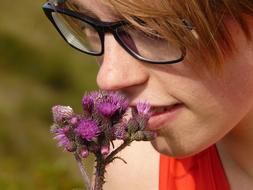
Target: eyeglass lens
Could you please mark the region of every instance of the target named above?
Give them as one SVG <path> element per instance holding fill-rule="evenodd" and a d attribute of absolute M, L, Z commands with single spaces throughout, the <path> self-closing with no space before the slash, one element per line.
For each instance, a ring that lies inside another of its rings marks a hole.
<path fill-rule="evenodd" d="M 116 29 L 116 33 L 118 38 L 126 48 L 130 50 L 134 54 L 146 60 L 157 62 L 162 61 L 167 61 L 180 59 L 182 56 L 182 52 L 179 46 L 172 45 L 168 41 L 153 35 L 148 34 L 139 30 L 132 26 L 128 25 L 124 25 Z M 97 54 L 101 53 L 102 49 L 102 43 L 99 34 L 93 26 L 79 19 L 57 12 L 53 12 L 52 16 L 58 28 L 70 44 L 80 50 L 88 53 Z"/>
<path fill-rule="evenodd" d="M 179 59 L 182 55 L 182 51 L 181 51 L 180 47 L 171 44 L 166 40 L 158 37 L 158 36 L 146 33 L 131 26 L 127 25 L 117 29 L 117 34 L 123 43 L 132 51 L 144 58 L 153 61 L 160 61 L 175 60 Z"/>
<path fill-rule="evenodd" d="M 58 28 L 64 36 L 69 43 L 82 51 L 90 53 L 98 54 L 102 51 L 102 47 L 100 38 L 98 33 L 94 28 L 94 27 L 87 23 L 79 19 L 63 14 L 56 12 L 52 12 L 52 16 Z"/>

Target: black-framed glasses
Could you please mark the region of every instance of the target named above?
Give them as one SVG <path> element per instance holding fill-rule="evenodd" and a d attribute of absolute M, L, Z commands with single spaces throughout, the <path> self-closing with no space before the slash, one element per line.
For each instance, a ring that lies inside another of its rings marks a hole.
<path fill-rule="evenodd" d="M 104 41 L 106 33 L 111 33 L 119 44 L 131 55 L 137 59 L 143 61 L 154 64 L 170 64 L 177 63 L 183 60 L 186 54 L 186 51 L 184 47 L 176 46 L 171 44 L 167 41 L 155 35 L 145 33 L 137 29 L 125 21 L 113 22 L 103 22 L 77 12 L 75 12 L 63 6 L 56 6 L 48 2 L 43 5 L 43 9 L 46 15 L 66 42 L 74 48 L 89 55 L 100 56 L 104 53 Z"/>

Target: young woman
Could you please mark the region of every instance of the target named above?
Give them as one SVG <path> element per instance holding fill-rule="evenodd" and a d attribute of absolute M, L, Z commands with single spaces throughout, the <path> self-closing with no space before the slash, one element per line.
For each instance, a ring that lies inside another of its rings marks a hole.
<path fill-rule="evenodd" d="M 135 105 L 139 100 L 148 100 L 152 106 L 153 115 L 149 122 L 149 130 L 154 130 L 158 132 L 158 136 L 152 143 L 153 147 L 161 154 L 160 161 L 159 190 L 248 190 L 253 189 L 253 57 L 253 0 L 247 0 L 136 0 L 61 0 L 44 4 L 44 9 L 48 17 L 68 43 L 75 48 L 88 54 L 97 56 L 100 67 L 97 77 L 97 83 L 100 88 L 106 90 L 117 90 L 122 92 L 130 99 L 131 105 Z M 141 183 L 141 178 L 135 180 Z"/>

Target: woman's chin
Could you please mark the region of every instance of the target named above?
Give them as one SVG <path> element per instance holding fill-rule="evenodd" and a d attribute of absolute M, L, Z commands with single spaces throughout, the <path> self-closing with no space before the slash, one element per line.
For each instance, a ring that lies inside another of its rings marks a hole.
<path fill-rule="evenodd" d="M 189 146 L 185 146 L 182 144 L 178 143 L 174 143 L 168 142 L 165 138 L 161 137 L 158 137 L 152 141 L 151 142 L 151 143 L 155 150 L 162 154 L 166 155 L 170 157 L 179 158 L 185 158 L 193 155 L 198 153 L 199 152 L 204 148 L 202 147 L 195 146 L 193 145 Z"/>

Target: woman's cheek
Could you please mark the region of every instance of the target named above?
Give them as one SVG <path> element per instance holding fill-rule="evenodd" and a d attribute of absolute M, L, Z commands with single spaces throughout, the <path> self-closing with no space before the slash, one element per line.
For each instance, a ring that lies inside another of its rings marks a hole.
<path fill-rule="evenodd" d="M 209 101 L 206 101 L 206 105 L 203 101 L 201 108 L 201 104 L 195 108 L 194 112 L 187 108 L 181 113 L 175 121 L 168 123 L 166 127 L 159 131 L 157 139 L 152 142 L 155 149 L 161 153 L 176 157 L 185 157 L 199 152 L 218 141 L 231 130 L 232 127 L 240 120 L 240 116 L 235 113 L 232 115 L 223 111 L 223 107 L 221 105 L 213 103 L 211 105 L 207 103 Z"/>

